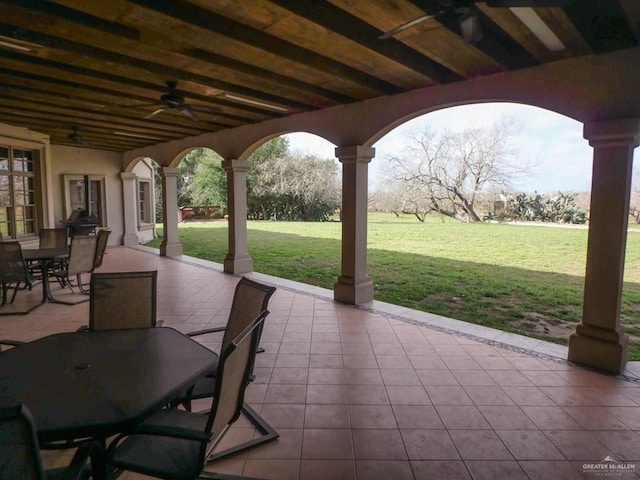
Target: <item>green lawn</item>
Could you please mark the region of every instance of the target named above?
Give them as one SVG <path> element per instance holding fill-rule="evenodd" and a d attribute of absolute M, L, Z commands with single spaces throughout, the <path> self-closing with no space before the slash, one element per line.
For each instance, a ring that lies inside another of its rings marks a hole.
<path fill-rule="evenodd" d="M 566 344 L 581 314 L 587 235 L 586 229 L 494 224 L 464 224 L 434 216 L 422 224 L 409 215 L 399 219 L 390 214 L 371 214 L 369 218 L 368 245 L 369 274 L 375 285 L 375 299 L 458 319 Z M 312 223 L 252 221 L 248 223 L 249 251 L 256 271 L 331 289 L 340 272 L 340 250 L 341 224 L 337 222 Z M 631 336 L 630 359 L 640 359 L 640 233 L 630 232 L 628 239 L 622 320 Z M 227 222 L 180 224 L 179 233 L 185 254 L 221 263 L 227 252 Z M 159 238 L 148 245 L 158 247 Z"/>

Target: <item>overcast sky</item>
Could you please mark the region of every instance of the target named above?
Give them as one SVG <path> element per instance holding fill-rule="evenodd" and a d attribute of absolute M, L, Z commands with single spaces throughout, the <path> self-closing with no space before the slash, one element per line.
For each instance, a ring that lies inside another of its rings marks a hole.
<path fill-rule="evenodd" d="M 520 132 L 512 141 L 519 151 L 522 159 L 537 166 L 528 179 L 515 186 L 517 191 L 534 192 L 578 192 L 590 190 L 592 162 L 592 149 L 582 135 L 582 124 L 570 118 L 539 108 L 509 103 L 493 103 L 452 107 L 418 117 L 393 130 L 375 144 L 376 156 L 370 165 L 370 178 L 374 184 L 380 165 L 386 157 L 401 150 L 406 140 L 407 132 L 426 125 L 438 130 L 447 127 L 454 130 L 472 126 L 489 125 L 504 116 L 512 116 L 521 128 Z M 334 145 L 320 137 L 304 133 L 288 134 L 291 148 L 314 154 L 324 158 L 334 158 Z M 638 159 L 640 154 L 636 148 L 634 158 Z"/>

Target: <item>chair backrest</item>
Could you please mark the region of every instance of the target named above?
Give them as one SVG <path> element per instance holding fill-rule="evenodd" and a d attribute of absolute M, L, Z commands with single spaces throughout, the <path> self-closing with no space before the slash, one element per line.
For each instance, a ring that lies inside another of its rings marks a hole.
<path fill-rule="evenodd" d="M 0 283 L 4 284 L 29 280 L 29 276 L 26 264 L 23 255 L 21 246 L 18 241 L 7 241 L 3 242 L 0 242 Z"/>
<path fill-rule="evenodd" d="M 118 272 L 92 273 L 90 284 L 90 311 L 89 330 L 104 330 L 126 328 L 137 328 L 152 327 L 156 326 L 157 271 L 142 271 L 138 272 Z"/>
<path fill-rule="evenodd" d="M 268 307 L 268 303 L 276 288 L 242 277 L 236 286 L 227 325 L 224 334 L 221 346 L 220 351 L 224 350 L 229 344 L 234 339 L 242 332 L 246 329 L 249 323 Z M 260 336 L 262 329 L 262 323 L 258 330 Z"/>
<path fill-rule="evenodd" d="M 66 228 L 52 228 L 50 229 L 41 229 L 39 232 L 39 248 L 62 248 L 66 247 L 68 243 L 67 230 Z"/>
<path fill-rule="evenodd" d="M 0 478 L 5 479 L 38 480 L 45 480 L 36 434 L 32 417 L 27 408 L 21 405 L 0 407 L 0 454 Z"/>
<path fill-rule="evenodd" d="M 213 440 L 208 446 L 205 442 L 202 446 L 201 457 L 204 463 L 208 451 L 212 451 L 231 425 L 239 417 L 244 400 L 244 393 L 249 381 L 259 342 L 260 330 L 269 311 L 265 310 L 252 320 L 243 331 L 233 339 L 229 343 L 221 352 L 216 377 L 216 393 L 213 397 L 212 406 L 209 412 L 205 432 L 213 432 Z"/>
<path fill-rule="evenodd" d="M 96 249 L 97 241 L 97 237 L 93 235 L 72 236 L 67 269 L 67 274 L 71 276 L 83 273 L 89 273 L 93 271 L 94 267 Z"/>
<path fill-rule="evenodd" d="M 108 238 L 111 233 L 110 230 L 101 229 L 97 234 L 97 243 L 94 264 L 94 269 L 96 269 L 102 265 L 104 255 L 108 241 Z"/>

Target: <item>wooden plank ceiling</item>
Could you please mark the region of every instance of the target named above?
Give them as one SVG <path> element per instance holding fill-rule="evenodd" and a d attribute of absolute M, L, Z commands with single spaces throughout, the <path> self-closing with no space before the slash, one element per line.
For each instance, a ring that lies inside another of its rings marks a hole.
<path fill-rule="evenodd" d="M 88 1 L 78 0 L 0 0 L 0 122 L 48 133 L 53 144 L 78 144 L 105 150 L 125 151 L 151 144 L 351 102 L 533 66 L 579 56 L 633 47 L 640 43 L 640 2 L 636 0 L 496 0 L 484 2 L 469 0 L 197 0 L 184 1 L 130 0 Z M 556 37 L 562 48 L 546 46 L 522 20 L 518 12 L 536 16 Z M 475 22 L 477 36 L 464 35 L 462 26 Z M 519 4 L 536 8 L 517 11 L 507 7 Z M 175 90 L 170 91 L 167 82 L 177 82 Z M 417 18 L 415 25 L 401 28 Z"/>

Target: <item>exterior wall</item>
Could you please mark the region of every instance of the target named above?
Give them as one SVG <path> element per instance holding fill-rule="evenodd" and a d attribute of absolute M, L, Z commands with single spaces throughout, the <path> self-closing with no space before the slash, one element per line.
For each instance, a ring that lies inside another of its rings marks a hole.
<path fill-rule="evenodd" d="M 138 237 L 140 243 L 145 243 L 155 239 L 155 198 L 154 175 L 154 171 L 150 159 L 146 158 L 136 163 L 131 172 L 135 174 L 137 178 L 137 195 L 140 196 L 139 184 L 140 180 L 144 180 L 149 181 L 151 188 L 150 196 L 151 206 L 151 210 L 150 214 L 153 221 L 149 223 L 142 222 L 140 214 L 138 210 Z M 135 206 L 139 210 L 139 204 Z"/>
<path fill-rule="evenodd" d="M 121 244 L 124 232 L 123 221 L 123 203 L 122 182 L 119 176 L 121 167 L 121 155 L 118 153 L 75 147 L 52 145 L 51 149 L 52 163 L 52 183 L 50 189 L 54 204 L 53 208 L 54 226 L 60 226 L 60 221 L 65 221 L 70 213 L 66 211 L 66 203 L 64 185 L 64 175 L 81 175 L 104 176 L 105 188 L 106 216 L 106 225 L 112 232 L 109 238 L 109 245 L 117 245 Z"/>

